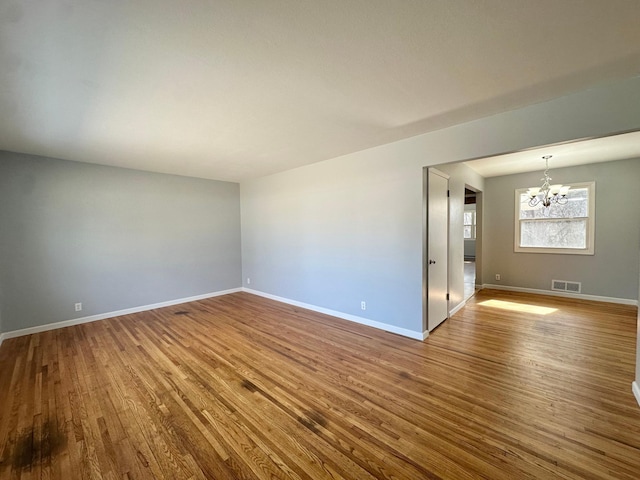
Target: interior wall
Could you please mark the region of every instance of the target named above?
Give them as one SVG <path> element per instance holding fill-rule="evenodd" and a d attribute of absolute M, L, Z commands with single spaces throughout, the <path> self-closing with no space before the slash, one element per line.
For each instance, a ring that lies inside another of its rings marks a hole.
<path fill-rule="evenodd" d="M 475 256 L 476 248 L 476 244 L 475 240 L 467 239 L 465 239 L 464 246 L 464 253 L 465 257 L 473 257 Z"/>
<path fill-rule="evenodd" d="M 567 168 L 550 168 L 554 182 L 565 184 L 596 181 L 595 255 L 581 255 L 514 253 L 515 189 L 539 185 L 542 171 L 491 178 L 486 179 L 485 203 L 484 284 L 496 284 L 544 290 L 550 290 L 552 279 L 577 281 L 582 282 L 582 294 L 636 300 L 638 293 L 638 251 L 637 246 L 640 242 L 640 219 L 636 210 L 640 204 L 640 191 L 637 187 L 637 181 L 640 177 L 640 159 L 628 160 L 585 165 Z M 496 281 L 494 276 L 499 273 L 502 281 Z"/>
<path fill-rule="evenodd" d="M 4 295 L 1 307 L 2 329 L 7 332 L 40 325 L 241 287 L 239 184 L 152 173 L 4 152 L 0 152 L 0 285 Z M 76 313 L 73 305 L 82 302 L 82 311 Z"/>
<path fill-rule="evenodd" d="M 422 231 L 420 216 L 422 201 L 422 179 L 420 175 L 414 176 L 400 166 L 364 159 L 329 168 L 324 163 L 242 184 L 242 208 L 243 246 L 244 279 L 251 278 L 250 288 L 282 297 L 390 324 L 420 332 L 420 327 L 412 323 L 412 305 L 401 300 L 407 295 L 421 297 L 421 282 L 412 282 L 414 275 L 421 279 L 421 262 L 413 263 L 412 250 L 419 248 Z M 417 206 L 409 209 L 405 208 L 407 191 Z M 360 309 L 362 300 L 366 302 L 366 310 Z M 407 277 L 401 272 L 411 272 Z"/>
<path fill-rule="evenodd" d="M 422 251 L 423 195 L 422 172 L 425 166 L 493 155 L 579 138 L 591 137 L 640 128 L 640 78 L 633 78 L 543 103 L 489 117 L 266 177 L 241 183 L 243 278 L 251 278 L 250 288 L 274 295 L 412 330 L 422 333 Z M 362 300 L 367 301 L 366 311 L 359 309 Z"/>
<path fill-rule="evenodd" d="M 463 230 L 464 222 L 463 215 L 465 207 L 465 186 L 470 186 L 480 191 L 485 190 L 484 178 L 463 163 L 453 163 L 455 164 L 439 165 L 437 169 L 449 175 L 449 188 L 450 192 L 449 205 L 449 278 L 450 310 L 461 304 L 464 300 L 464 263 L 465 241 L 463 237 Z"/>

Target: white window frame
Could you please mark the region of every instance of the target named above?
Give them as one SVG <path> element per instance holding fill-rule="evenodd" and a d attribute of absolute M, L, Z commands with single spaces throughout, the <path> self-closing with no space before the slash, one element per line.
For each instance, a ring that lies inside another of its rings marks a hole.
<path fill-rule="evenodd" d="M 527 188 L 515 189 L 515 217 L 514 252 L 519 253 L 535 253 L 558 254 L 585 255 L 595 255 L 595 182 L 584 182 L 582 183 L 564 184 L 574 188 L 587 188 L 588 192 L 588 204 L 586 242 L 586 248 L 560 248 L 538 247 L 524 247 L 520 246 L 520 235 L 521 221 L 520 216 L 521 194 L 526 193 Z"/>
<path fill-rule="evenodd" d="M 463 233 L 463 238 L 465 241 L 476 240 L 476 236 L 477 232 L 476 233 L 477 226 L 476 222 L 477 214 L 475 209 L 471 210 L 472 209 L 468 210 L 464 209 L 463 213 L 472 213 L 472 222 L 473 223 L 469 224 L 464 223 L 464 218 L 463 221 L 463 231 L 465 226 L 471 226 L 471 237 L 468 238 L 464 237 L 464 230 Z"/>

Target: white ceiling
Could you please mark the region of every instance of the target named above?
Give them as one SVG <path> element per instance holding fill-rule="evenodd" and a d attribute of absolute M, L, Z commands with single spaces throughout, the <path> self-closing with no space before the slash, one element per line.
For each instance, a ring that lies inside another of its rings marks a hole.
<path fill-rule="evenodd" d="M 640 75 L 640 7 L 637 0 L 327 0 L 110 0 L 5 0 L 0 6 L 0 149 L 154 171 L 235 181 L 277 172 L 556 97 L 610 81 Z"/>
<path fill-rule="evenodd" d="M 550 155 L 549 165 L 550 169 L 554 169 L 579 165 L 612 161 L 635 158 L 640 159 L 640 131 L 623 134 L 542 147 L 514 153 L 463 162 L 484 177 L 492 177 L 534 171 L 542 171 L 545 167 L 543 156 Z"/>

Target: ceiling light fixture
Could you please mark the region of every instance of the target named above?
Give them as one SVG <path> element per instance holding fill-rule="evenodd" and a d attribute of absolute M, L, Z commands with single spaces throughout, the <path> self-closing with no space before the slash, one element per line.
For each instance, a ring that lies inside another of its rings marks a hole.
<path fill-rule="evenodd" d="M 553 204 L 564 205 L 568 202 L 567 196 L 570 186 L 565 186 L 558 184 L 551 185 L 552 178 L 549 175 L 549 159 L 553 157 L 550 154 L 542 157 L 546 163 L 546 168 L 544 172 L 544 177 L 540 180 L 544 182 L 541 187 L 532 187 L 527 190 L 527 195 L 529 198 L 528 205 L 531 207 L 535 207 L 541 204 L 543 207 L 549 207 Z"/>

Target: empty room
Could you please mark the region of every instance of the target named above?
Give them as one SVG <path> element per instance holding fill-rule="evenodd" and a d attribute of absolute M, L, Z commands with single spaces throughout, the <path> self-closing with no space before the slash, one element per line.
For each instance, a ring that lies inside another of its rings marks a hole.
<path fill-rule="evenodd" d="M 7 1 L 0 6 L 0 479 L 640 479 L 640 213 L 640 5 L 636 0 L 538 1 L 201 1 Z"/>

